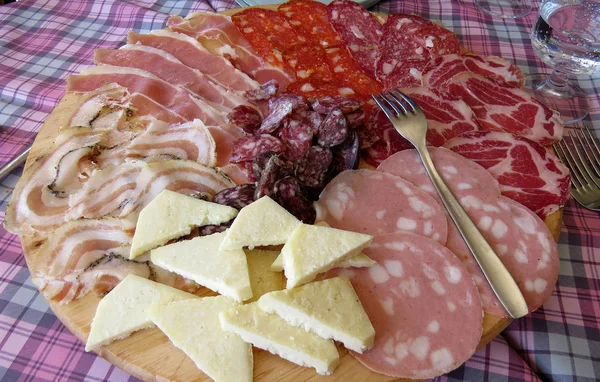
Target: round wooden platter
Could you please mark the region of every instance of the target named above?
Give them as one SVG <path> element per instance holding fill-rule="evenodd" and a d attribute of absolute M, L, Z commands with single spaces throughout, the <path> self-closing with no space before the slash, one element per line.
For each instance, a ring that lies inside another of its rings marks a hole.
<path fill-rule="evenodd" d="M 196 367 L 194 363 L 181 350 L 177 349 L 158 328 L 140 330 L 124 340 L 116 341 L 98 350 L 98 354 L 110 362 L 127 372 L 146 381 L 209 381 L 210 379 Z M 262 350 L 254 348 L 254 379 L 261 381 L 273 380 L 300 381 L 332 380 L 318 374 L 311 368 L 300 367 L 279 357 Z M 67 328 L 84 343 L 87 339 L 91 322 L 100 298 L 91 293 L 84 297 L 67 305 L 61 305 L 53 301 L 48 302 L 52 310 Z M 38 134 L 26 163 L 26 169 L 50 147 L 58 134 L 59 128 L 68 122 L 71 111 L 79 106 L 79 96 L 67 93 L 46 120 Z M 363 366 L 342 347 L 338 346 L 341 363 L 332 376 L 337 379 L 380 381 L 390 381 L 395 379 L 390 377 L 372 372 Z M 483 322 L 483 334 L 479 347 L 483 347 L 509 325 L 511 319 L 485 314 Z M 35 272 L 37 249 L 44 238 L 30 236 L 21 238 L 24 255 L 31 272 Z M 562 210 L 546 218 L 546 223 L 557 240 L 562 219 Z M 213 291 L 203 288 L 197 294 L 201 296 L 217 295 Z M 241 9 L 235 9 L 224 13 L 233 14 Z M 266 6 L 265 8 L 277 8 L 274 6 Z"/>

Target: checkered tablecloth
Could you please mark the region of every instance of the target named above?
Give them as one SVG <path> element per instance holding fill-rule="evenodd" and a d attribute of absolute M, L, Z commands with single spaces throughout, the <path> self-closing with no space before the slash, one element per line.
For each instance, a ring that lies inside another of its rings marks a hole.
<path fill-rule="evenodd" d="M 115 48 L 123 44 L 127 30 L 146 32 L 164 27 L 168 14 L 185 14 L 198 10 L 220 11 L 237 6 L 232 0 L 175 1 L 165 0 L 29 0 L 0 6 L 0 164 L 7 162 L 31 144 L 44 119 L 63 95 L 66 77 L 91 64 L 94 48 Z M 590 381 L 600 379 L 600 213 L 584 210 L 570 200 L 564 211 L 564 221 L 559 242 L 560 262 L 560 278 L 551 299 L 539 310 L 515 322 L 491 343 L 473 356 L 466 364 L 439 380 L 500 381 Z M 23 257 L 19 239 L 0 228 L 0 381 L 132 381 L 137 380 L 93 354 L 84 352 L 84 346 L 61 324 L 33 285 Z M 515 21 L 489 17 L 479 12 L 470 0 L 430 1 L 392 0 L 384 1 L 372 9 L 377 11 L 415 13 L 440 22 L 456 33 L 467 48 L 476 53 L 501 56 L 515 61 L 526 73 L 549 72 L 532 51 L 528 34 L 536 17 L 535 13 Z M 580 86 L 586 90 L 592 111 L 589 121 L 599 135 L 600 129 L 600 79 L 578 78 Z M 0 189 L 0 219 L 3 220 L 7 202 L 22 171 L 20 167 L 1 182 Z"/>

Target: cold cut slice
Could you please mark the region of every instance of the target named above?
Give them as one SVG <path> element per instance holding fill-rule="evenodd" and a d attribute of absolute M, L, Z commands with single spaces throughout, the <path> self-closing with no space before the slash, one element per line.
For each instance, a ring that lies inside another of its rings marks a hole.
<path fill-rule="evenodd" d="M 341 45 L 342 41 L 329 22 L 327 14 L 327 6 L 323 3 L 310 0 L 293 0 L 279 6 L 278 10 L 288 21 L 292 27 L 300 35 L 304 36 L 311 44 L 320 46 L 324 48 Z"/>
<path fill-rule="evenodd" d="M 482 308 L 476 287 L 465 268 L 449 250 L 433 240 L 410 233 L 391 233 L 375 237 L 371 245 L 363 252 L 378 263 L 370 268 L 348 268 L 332 270 L 329 274 L 348 276 L 376 331 L 374 347 L 362 354 L 352 353 L 363 365 L 376 372 L 398 378 L 427 379 L 449 372 L 470 358 L 475 351 L 482 335 Z"/>
<path fill-rule="evenodd" d="M 317 220 L 327 222 L 331 227 L 374 235 L 400 231 L 408 231 L 429 237 L 445 245 L 447 237 L 447 225 L 445 216 L 441 206 L 430 196 L 402 178 L 382 172 L 363 169 L 343 172 L 337 176 L 325 187 L 316 205 L 318 215 Z"/>

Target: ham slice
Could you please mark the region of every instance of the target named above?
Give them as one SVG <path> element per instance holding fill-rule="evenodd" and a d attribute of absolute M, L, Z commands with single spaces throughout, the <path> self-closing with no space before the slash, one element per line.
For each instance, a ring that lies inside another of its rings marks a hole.
<path fill-rule="evenodd" d="M 196 39 L 213 54 L 228 59 L 235 67 L 261 84 L 273 80 L 277 81 L 283 91 L 294 78 L 282 65 L 276 66 L 265 61 L 255 53 L 251 45 L 232 22 L 230 16 L 208 12 L 195 12 L 188 15 L 185 19 L 180 16 L 172 16 L 167 20 L 167 25 L 172 31 L 185 34 Z"/>
<path fill-rule="evenodd" d="M 551 151 L 532 141 L 505 132 L 479 132 L 466 134 L 448 141 L 444 146 L 461 155 L 474 161 L 488 170 L 499 183 L 502 194 L 524 205 L 536 213 L 543 219 L 565 205 L 569 197 L 570 185 L 570 172 Z"/>
<path fill-rule="evenodd" d="M 202 100 L 192 96 L 190 92 L 178 87 L 174 86 L 150 73 L 139 69 L 104 65 L 96 67 L 91 67 L 84 70 L 80 74 L 70 76 L 67 81 L 67 91 L 84 92 L 91 91 L 110 83 L 116 83 L 127 88 L 132 93 L 140 93 L 180 115 L 187 120 L 200 119 L 208 126 L 216 126 L 225 122 L 225 115 L 212 107 Z"/>
<path fill-rule="evenodd" d="M 128 33 L 128 44 L 134 44 L 139 43 L 143 45 L 149 46 L 166 51 L 175 57 L 184 64 L 201 72 L 210 80 L 226 89 L 234 91 L 245 91 L 255 89 L 258 85 L 258 83 L 234 67 L 229 61 L 222 57 L 214 55 L 209 51 L 199 42 L 194 38 L 181 33 L 177 33 L 167 30 L 159 30 L 146 34 L 139 34 L 132 31 Z"/>
<path fill-rule="evenodd" d="M 151 115 L 157 119 L 171 124 L 174 123 L 182 123 L 187 121 L 185 118 L 175 112 L 156 102 L 145 95 L 138 93 L 133 93 L 131 96 L 131 108 L 139 115 Z"/>
<path fill-rule="evenodd" d="M 199 71 L 182 64 L 177 58 L 162 50 L 147 46 L 135 44 L 128 44 L 118 49 L 96 49 L 94 57 L 95 63 L 109 65 L 142 69 L 153 74 L 172 85 L 177 85 L 187 89 L 216 109 L 227 113 L 240 104 L 247 104 L 246 100 L 232 92 L 227 92 L 223 87 L 216 85 L 210 81 Z"/>

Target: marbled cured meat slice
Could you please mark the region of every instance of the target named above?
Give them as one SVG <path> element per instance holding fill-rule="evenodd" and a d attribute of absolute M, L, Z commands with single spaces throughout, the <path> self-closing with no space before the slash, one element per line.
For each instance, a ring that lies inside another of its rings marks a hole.
<path fill-rule="evenodd" d="M 191 68 L 199 70 L 213 82 L 220 85 L 224 88 L 234 91 L 245 91 L 253 89 L 257 87 L 258 83 L 234 67 L 229 61 L 222 57 L 216 56 L 210 52 L 199 42 L 195 39 L 187 35 L 166 30 L 158 30 L 145 34 L 139 34 L 132 31 L 128 32 L 127 41 L 130 45 L 138 43 L 166 51 L 175 57 L 184 64 Z"/>
<path fill-rule="evenodd" d="M 524 75 L 520 68 L 512 63 L 500 57 L 494 56 L 481 56 L 473 54 L 465 54 L 463 57 L 464 63 L 468 70 L 472 72 L 483 76 L 501 85 L 512 87 L 522 88 L 525 82 Z"/>
<path fill-rule="evenodd" d="M 489 172 L 472 161 L 443 148 L 430 148 L 429 151 L 433 161 L 444 180 L 455 196 L 459 198 L 466 195 L 472 190 L 487 190 L 493 198 L 500 195 L 499 185 Z M 464 241 L 452 219 L 448 216 L 448 239 L 446 245 L 464 264 L 473 278 L 479 290 L 484 309 L 487 312 L 505 318 L 507 315 L 485 278 L 475 259 Z M 413 149 L 396 153 L 380 164 L 377 170 L 402 177 L 433 197 L 443 206 L 442 202 L 426 172 L 417 152 Z"/>
<path fill-rule="evenodd" d="M 196 118 L 200 119 L 208 126 L 217 126 L 225 122 L 225 115 L 184 89 L 172 85 L 148 72 L 138 69 L 104 65 L 85 69 L 80 74 L 69 76 L 67 90 L 77 92 L 85 92 L 97 89 L 107 84 L 116 83 L 127 88 L 132 93 L 141 93 L 190 121 Z"/>
<path fill-rule="evenodd" d="M 364 160 L 371 166 L 376 167 L 383 161 L 396 152 L 414 148 L 414 146 L 398 133 L 384 113 L 378 106 L 372 109 L 368 120 L 367 120 L 365 128 L 372 137 L 380 137 L 366 149 L 363 153 Z"/>
<path fill-rule="evenodd" d="M 374 347 L 360 354 L 352 352 L 353 356 L 369 369 L 392 377 L 414 379 L 427 379 L 444 374 L 456 368 L 472 356 L 476 349 L 482 334 L 482 309 L 477 290 L 466 269 L 450 251 L 435 241 L 419 235 L 399 232 L 375 236 L 373 243 L 363 252 L 378 263 L 369 268 L 340 268 L 330 271 L 329 276 L 348 276 L 376 332 Z"/>
<path fill-rule="evenodd" d="M 465 64 L 462 56 L 457 54 L 451 54 L 437 57 L 430 61 L 423 69 L 421 75 L 421 80 L 424 87 L 435 89 L 444 93 L 448 93 L 448 85 L 451 79 L 456 75 L 467 72 L 469 71 Z"/>
<path fill-rule="evenodd" d="M 316 205 L 318 222 L 323 220 L 333 227 L 372 235 L 400 231 L 407 231 L 429 237 L 445 245 L 447 238 L 447 223 L 443 209 L 433 198 L 417 188 L 411 183 L 399 177 L 381 172 L 369 170 L 353 170 L 343 172 L 337 176 L 325 187 Z"/>
<path fill-rule="evenodd" d="M 232 20 L 239 30 L 250 43 L 255 50 L 260 54 L 262 58 L 274 65 L 281 65 L 283 61 L 282 55 L 285 50 L 299 44 L 307 43 L 306 38 L 297 34 L 287 21 L 279 12 L 271 10 L 259 8 L 250 8 L 237 13 L 232 16 Z"/>
<path fill-rule="evenodd" d="M 136 68 L 148 71 L 172 85 L 178 85 L 186 88 L 218 110 L 227 112 L 239 105 L 248 103 L 244 98 L 226 90 L 210 81 L 199 71 L 187 66 L 170 54 L 160 49 L 137 44 L 127 44 L 117 50 L 113 49 L 96 49 L 94 57 L 94 63 L 99 64 Z"/>
<path fill-rule="evenodd" d="M 487 169 L 499 183 L 502 194 L 524 205 L 536 213 L 543 219 L 565 205 L 569 197 L 570 187 L 570 175 L 568 170 L 551 151 L 532 141 L 502 132 L 480 132 L 467 134 L 450 140 L 444 146 L 457 153 L 476 162 Z"/>
<path fill-rule="evenodd" d="M 341 45 L 342 41 L 329 22 L 327 14 L 327 6 L 322 3 L 309 0 L 293 0 L 279 6 L 278 10 L 288 21 L 291 26 L 300 35 L 304 36 L 311 44 L 320 46 L 326 48 Z"/>
<path fill-rule="evenodd" d="M 287 49 L 283 53 L 283 60 L 290 70 L 295 74 L 298 79 L 307 79 L 309 78 L 329 82 L 333 80 L 333 74 L 327 62 L 324 51 L 320 46 L 305 44 L 300 44 Z"/>
<path fill-rule="evenodd" d="M 373 78 L 376 78 L 375 73 L 376 61 L 378 54 L 378 44 L 383 32 L 382 26 L 373 15 L 356 2 L 348 0 L 336 0 L 328 5 L 328 14 L 329 20 L 347 48 L 363 71 L 368 74 Z"/>
<path fill-rule="evenodd" d="M 180 16 L 171 16 L 167 21 L 167 25 L 172 31 L 182 33 L 195 38 L 213 54 L 227 58 L 237 68 L 261 84 L 275 80 L 283 90 L 294 77 L 281 64 L 275 65 L 265 61 L 255 53 L 251 45 L 232 22 L 230 16 L 211 12 L 195 12 L 188 15 L 185 19 Z"/>
<path fill-rule="evenodd" d="M 109 283 L 114 287 L 125 276 L 131 273 L 144 277 L 150 277 L 151 273 L 147 263 L 131 261 L 129 266 L 113 267 L 96 274 L 94 278 L 81 277 L 87 272 L 94 272 L 95 266 L 111 253 L 115 256 L 128 250 L 132 237 L 123 231 L 119 219 L 103 219 L 101 220 L 80 220 L 69 222 L 53 232 L 31 258 L 29 264 L 32 275 L 32 281 L 46 298 L 57 301 L 62 304 L 68 303 L 85 295 L 95 288 L 95 284 L 102 283 Z M 107 289 L 105 284 L 102 289 Z"/>
<path fill-rule="evenodd" d="M 422 109 L 428 121 L 428 127 L 426 139 L 429 144 L 438 147 L 443 145 L 447 140 L 465 133 L 479 130 L 479 127 L 471 109 L 463 100 L 448 100 L 440 93 L 432 89 L 419 87 L 417 88 L 400 89 L 406 94 L 412 98 Z"/>
<path fill-rule="evenodd" d="M 409 59 L 405 60 L 399 61 L 392 66 L 382 69 L 380 79 L 386 89 L 393 89 L 407 87 L 420 87 L 422 84 L 422 74 L 425 69 L 429 65 L 430 61 L 422 60 Z"/>
<path fill-rule="evenodd" d="M 448 86 L 450 93 L 466 102 L 473 111 L 482 130 L 505 131 L 530 139 L 544 146 L 548 146 L 560 140 L 563 134 L 563 125 L 557 113 L 540 103 L 527 93 L 519 88 L 510 88 L 502 87 L 483 77 L 472 73 L 462 73 L 452 77 Z"/>

